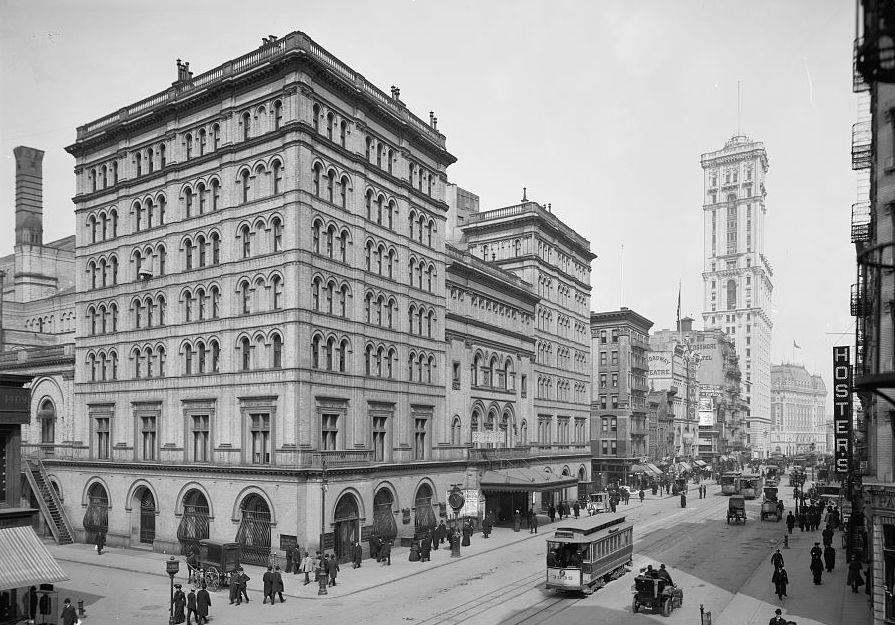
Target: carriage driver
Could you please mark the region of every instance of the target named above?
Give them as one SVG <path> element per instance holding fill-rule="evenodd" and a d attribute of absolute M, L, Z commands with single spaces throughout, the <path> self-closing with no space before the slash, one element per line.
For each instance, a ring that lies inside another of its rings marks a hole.
<path fill-rule="evenodd" d="M 664 579 L 669 585 L 674 586 L 674 584 L 670 575 L 666 569 L 666 564 L 661 564 L 659 569 L 656 573 L 656 577 L 660 579 Z"/>

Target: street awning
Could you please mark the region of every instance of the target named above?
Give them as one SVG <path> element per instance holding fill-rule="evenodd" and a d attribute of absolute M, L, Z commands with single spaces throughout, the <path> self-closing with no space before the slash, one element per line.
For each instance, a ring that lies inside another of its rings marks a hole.
<path fill-rule="evenodd" d="M 688 463 L 684 462 L 679 462 L 678 465 L 682 470 L 687 471 L 691 471 L 692 469 L 690 465 Z"/>
<path fill-rule="evenodd" d="M 575 487 L 579 484 L 577 476 L 565 476 L 523 467 L 486 471 L 481 478 L 480 487 L 483 491 L 500 492 L 537 492 Z"/>
<path fill-rule="evenodd" d="M 650 471 L 647 466 L 640 464 L 636 464 L 631 466 L 630 471 L 632 473 L 646 473 Z"/>
<path fill-rule="evenodd" d="M 699 459 L 698 459 L 694 461 L 694 464 L 699 467 L 702 467 L 707 466 L 707 463 Z"/>
<path fill-rule="evenodd" d="M 646 463 L 647 468 L 651 471 L 650 472 L 656 475 L 662 475 L 663 473 L 657 466 L 651 463 Z"/>
<path fill-rule="evenodd" d="M 5 590 L 68 580 L 69 578 L 55 560 L 30 526 L 6 528 L 0 529 L 0 589 Z"/>

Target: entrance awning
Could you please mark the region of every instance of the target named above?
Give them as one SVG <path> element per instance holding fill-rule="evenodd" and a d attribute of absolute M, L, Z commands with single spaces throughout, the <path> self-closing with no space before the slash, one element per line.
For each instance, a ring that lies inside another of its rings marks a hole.
<path fill-rule="evenodd" d="M 632 473 L 648 473 L 649 471 L 648 467 L 644 465 L 640 464 L 636 464 L 631 466 L 630 471 Z"/>
<path fill-rule="evenodd" d="M 695 465 L 701 467 L 707 466 L 707 464 L 703 461 L 698 459 L 694 461 L 694 463 Z"/>
<path fill-rule="evenodd" d="M 660 469 L 653 464 L 651 463 L 646 463 L 646 467 L 648 468 L 650 472 L 658 476 L 658 475 L 662 475 L 663 473 Z"/>
<path fill-rule="evenodd" d="M 691 471 L 692 469 L 690 465 L 688 463 L 684 462 L 679 462 L 678 465 L 682 470 L 687 471 Z"/>
<path fill-rule="evenodd" d="M 495 492 L 536 492 L 574 487 L 578 485 L 578 478 L 574 476 L 560 476 L 549 472 L 519 467 L 489 471 L 486 471 L 481 478 L 480 485 L 481 490 Z"/>
<path fill-rule="evenodd" d="M 68 580 L 67 576 L 40 540 L 32 528 L 28 527 L 0 528 L 0 589 L 13 589 Z"/>

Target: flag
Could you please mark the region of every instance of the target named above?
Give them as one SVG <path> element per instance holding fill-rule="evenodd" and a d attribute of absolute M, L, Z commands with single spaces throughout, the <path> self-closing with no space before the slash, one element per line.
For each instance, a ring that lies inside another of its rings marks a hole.
<path fill-rule="evenodd" d="M 795 340 L 793 342 L 793 348 L 796 349 L 801 349 L 801 347 L 797 344 Z"/>

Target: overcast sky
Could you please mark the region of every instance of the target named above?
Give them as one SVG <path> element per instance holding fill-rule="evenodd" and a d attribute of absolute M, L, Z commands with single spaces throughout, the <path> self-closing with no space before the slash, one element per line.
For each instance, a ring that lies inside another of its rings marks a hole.
<path fill-rule="evenodd" d="M 372 2 L 273 0 L 252 4 L 227 0 L 81 1 L 1 0 L 0 11 L 0 193 L 0 254 L 10 253 L 14 239 L 14 146 L 25 145 L 44 150 L 44 240 L 50 241 L 73 233 L 74 159 L 63 150 L 74 141 L 76 127 L 167 88 L 176 77 L 175 58 L 189 61 L 196 75 L 258 47 L 263 36 L 300 30 L 383 89 L 399 85 L 402 99 L 423 120 L 433 109 L 457 163 L 448 169 L 449 180 L 481 196 L 483 210 L 514 204 L 527 186 L 529 199 L 551 204 L 554 213 L 592 242 L 592 310 L 611 310 L 625 304 L 653 321 L 656 329 L 674 327 L 678 282 L 682 284 L 682 313 L 702 321 L 702 153 L 719 149 L 737 130 L 737 81 L 741 81 L 741 131 L 765 144 L 769 158 L 766 253 L 774 267 L 773 362 L 796 359 L 830 383 L 831 345 L 853 342 L 853 326 L 848 307 L 849 286 L 855 277 L 854 250 L 848 235 L 856 178 L 850 167 L 851 125 L 856 121 L 856 97 L 851 91 L 854 3 L 832 0 L 726 2 L 677 0 L 576 2 L 391 0 Z"/>

